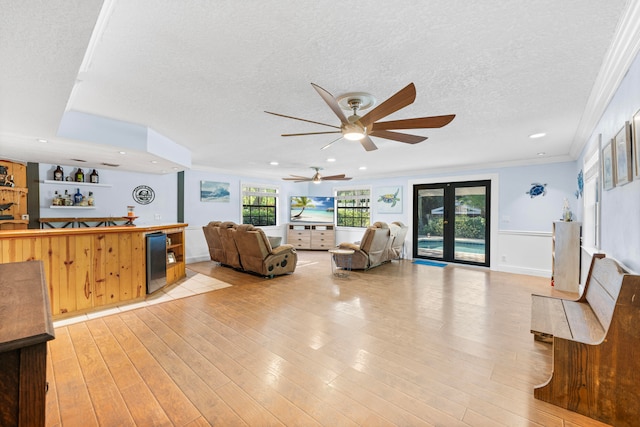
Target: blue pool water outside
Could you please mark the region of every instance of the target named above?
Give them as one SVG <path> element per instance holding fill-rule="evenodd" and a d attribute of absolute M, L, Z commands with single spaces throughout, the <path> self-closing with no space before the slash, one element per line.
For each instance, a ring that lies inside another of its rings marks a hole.
<path fill-rule="evenodd" d="M 455 252 L 463 252 L 477 254 L 485 254 L 485 242 L 481 240 L 476 241 L 467 239 L 463 240 L 456 240 L 455 247 Z M 420 238 L 418 241 L 418 248 L 431 250 L 442 251 L 443 249 L 443 243 L 442 238 Z"/>

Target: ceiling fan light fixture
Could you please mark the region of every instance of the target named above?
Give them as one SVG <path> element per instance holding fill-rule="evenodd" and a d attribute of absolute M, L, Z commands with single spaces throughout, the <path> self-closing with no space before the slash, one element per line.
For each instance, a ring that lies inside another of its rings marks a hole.
<path fill-rule="evenodd" d="M 357 123 L 351 123 L 344 126 L 343 131 L 343 137 L 348 140 L 354 141 L 358 141 L 363 139 L 366 135 L 366 129 L 362 126 Z"/>

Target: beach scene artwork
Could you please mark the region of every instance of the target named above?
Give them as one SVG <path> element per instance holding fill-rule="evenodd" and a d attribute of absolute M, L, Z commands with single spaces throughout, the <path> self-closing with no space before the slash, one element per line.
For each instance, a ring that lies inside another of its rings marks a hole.
<path fill-rule="evenodd" d="M 290 200 L 290 222 L 297 222 L 324 223 L 334 223 L 334 218 L 335 212 L 334 207 L 335 197 L 301 196 L 293 196 Z"/>

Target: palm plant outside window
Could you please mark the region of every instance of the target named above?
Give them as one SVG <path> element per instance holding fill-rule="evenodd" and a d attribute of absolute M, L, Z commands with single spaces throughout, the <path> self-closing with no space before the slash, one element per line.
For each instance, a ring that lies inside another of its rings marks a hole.
<path fill-rule="evenodd" d="M 251 224 L 255 226 L 275 226 L 277 221 L 278 188 L 254 185 L 242 185 L 242 222 L 245 224 Z"/>
<path fill-rule="evenodd" d="M 367 228 L 370 224 L 370 189 L 349 189 L 347 190 L 338 190 L 336 193 L 337 204 L 336 208 L 337 222 L 337 226 L 354 227 Z"/>

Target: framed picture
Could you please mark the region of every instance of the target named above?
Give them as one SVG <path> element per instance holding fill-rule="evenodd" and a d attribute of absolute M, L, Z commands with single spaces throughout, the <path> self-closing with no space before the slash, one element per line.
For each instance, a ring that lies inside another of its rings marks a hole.
<path fill-rule="evenodd" d="M 631 161 L 631 139 L 629 122 L 625 122 L 625 124 L 621 130 L 617 133 L 614 139 L 615 143 L 615 147 L 614 150 L 616 162 L 615 169 L 616 186 L 620 186 L 629 183 L 633 178 L 633 173 Z"/>
<path fill-rule="evenodd" d="M 395 186 L 391 187 L 382 187 L 378 189 L 377 208 L 377 213 L 402 213 L 402 206 L 403 202 L 402 197 L 402 186 Z"/>
<path fill-rule="evenodd" d="M 614 155 L 614 144 L 612 139 L 602 149 L 602 181 L 604 190 L 609 190 L 613 188 L 615 184 Z"/>
<path fill-rule="evenodd" d="M 632 145 L 633 171 L 634 177 L 636 178 L 640 177 L 640 156 L 638 151 L 640 147 L 640 110 L 633 115 L 632 121 Z"/>
<path fill-rule="evenodd" d="M 167 262 L 170 264 L 176 263 L 176 258 L 174 252 L 168 252 L 167 255 Z"/>
<path fill-rule="evenodd" d="M 200 200 L 203 202 L 216 202 L 229 203 L 230 199 L 229 187 L 229 183 L 222 182 L 206 181 L 200 181 Z"/>

